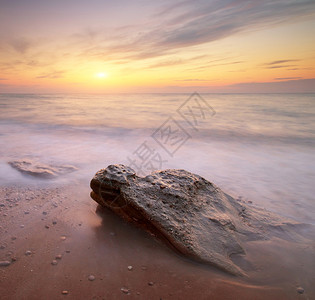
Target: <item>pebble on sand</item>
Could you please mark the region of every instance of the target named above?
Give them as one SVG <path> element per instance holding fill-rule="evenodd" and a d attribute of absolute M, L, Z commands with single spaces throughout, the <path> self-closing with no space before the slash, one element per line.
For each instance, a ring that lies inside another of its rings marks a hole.
<path fill-rule="evenodd" d="M 134 269 L 133 268 L 132 266 L 128 266 L 128 270 L 130 271 Z"/>
<path fill-rule="evenodd" d="M 304 293 L 304 289 L 301 287 L 299 287 L 298 286 L 297 291 L 299 294 L 303 294 Z"/>
<path fill-rule="evenodd" d="M 88 278 L 89 281 L 94 281 L 95 280 L 95 276 L 93 275 L 89 275 Z"/>
<path fill-rule="evenodd" d="M 58 256 L 57 254 L 55 258 L 60 260 L 61 258 L 62 260 L 62 255 L 60 253 Z"/>
<path fill-rule="evenodd" d="M 65 236 L 61 236 L 60 239 L 62 240 L 66 240 L 66 237 Z"/>
<path fill-rule="evenodd" d="M 53 265 L 57 265 L 58 264 L 57 260 L 54 260 L 50 263 Z"/>
<path fill-rule="evenodd" d="M 25 253 L 25 255 L 31 255 L 33 253 L 29 250 L 28 249 Z"/>
<path fill-rule="evenodd" d="M 0 261 L 0 267 L 5 267 L 10 265 L 12 263 L 9 261 Z"/>
<path fill-rule="evenodd" d="M 124 287 L 122 287 L 121 290 L 123 293 L 128 294 L 130 293 L 129 289 L 128 289 Z"/>
<path fill-rule="evenodd" d="M 61 294 L 66 295 L 70 293 L 66 290 L 65 290 L 61 292 L 63 293 Z"/>
<path fill-rule="evenodd" d="M 148 282 L 149 287 L 150 286 L 153 286 L 155 284 L 152 282 Z"/>

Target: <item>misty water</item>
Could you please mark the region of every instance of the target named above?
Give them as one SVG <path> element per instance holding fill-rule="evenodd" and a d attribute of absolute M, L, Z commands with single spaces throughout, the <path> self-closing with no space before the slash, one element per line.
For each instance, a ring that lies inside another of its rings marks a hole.
<path fill-rule="evenodd" d="M 51 94 L 43 95 L 21 94 L 0 94 L 0 185 L 59 185 L 81 183 L 88 185 L 90 180 L 96 171 L 111 164 L 121 163 L 132 165 L 136 171 L 147 173 L 152 169 L 180 168 L 196 173 L 211 181 L 228 193 L 256 205 L 303 222 L 314 223 L 315 203 L 314 199 L 315 191 L 315 94 L 202 94 L 197 103 L 184 101 L 196 101 L 187 94 L 122 94 L 108 95 Z M 78 167 L 78 171 L 50 180 L 42 180 L 21 174 L 7 163 L 18 159 L 30 159 L 37 162 L 54 165 L 72 165 Z M 169 128 L 178 133 L 172 136 L 166 134 Z M 192 115 L 183 113 L 185 108 L 187 113 L 191 109 Z M 198 103 L 204 105 L 201 110 Z"/>

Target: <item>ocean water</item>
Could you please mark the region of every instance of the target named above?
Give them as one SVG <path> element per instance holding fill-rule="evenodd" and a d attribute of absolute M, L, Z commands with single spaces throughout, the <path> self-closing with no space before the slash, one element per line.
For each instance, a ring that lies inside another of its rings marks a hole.
<path fill-rule="evenodd" d="M 314 223 L 315 207 L 315 94 L 204 94 L 200 95 L 176 94 L 117 94 L 113 95 L 47 94 L 40 95 L 30 94 L 0 94 L 0 185 L 41 185 L 82 183 L 87 185 L 96 171 L 109 165 L 119 163 L 130 164 L 139 174 L 146 174 L 155 169 L 178 168 L 187 170 L 205 177 L 233 196 L 256 205 L 303 222 Z M 23 175 L 9 166 L 8 161 L 27 158 L 42 163 L 55 165 L 72 164 L 79 170 L 52 180 L 42 180 Z"/>

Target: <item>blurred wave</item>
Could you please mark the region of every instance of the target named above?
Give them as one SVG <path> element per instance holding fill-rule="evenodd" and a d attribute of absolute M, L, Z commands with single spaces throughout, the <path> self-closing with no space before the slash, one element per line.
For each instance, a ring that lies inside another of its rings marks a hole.
<path fill-rule="evenodd" d="M 70 164 L 78 167 L 79 172 L 51 181 L 55 183 L 68 183 L 75 180 L 82 180 L 88 182 L 97 170 L 113 163 L 128 163 L 128 159 L 143 141 L 149 141 L 162 156 L 164 161 L 163 168 L 183 168 L 206 177 L 236 197 L 242 196 L 245 201 L 252 201 L 256 204 L 306 222 L 314 222 L 315 168 L 315 155 L 313 150 L 315 142 L 315 94 L 203 94 L 202 96 L 216 112 L 215 116 L 201 121 L 197 131 L 192 129 L 176 111 L 190 95 L 184 94 L 118 94 L 110 95 L 48 94 L 44 95 L 22 94 L 0 94 L 0 180 L 2 184 L 49 184 L 22 175 L 8 166 L 7 161 L 26 158 L 49 164 Z M 151 138 L 151 134 L 171 115 L 192 137 L 171 157 Z"/>

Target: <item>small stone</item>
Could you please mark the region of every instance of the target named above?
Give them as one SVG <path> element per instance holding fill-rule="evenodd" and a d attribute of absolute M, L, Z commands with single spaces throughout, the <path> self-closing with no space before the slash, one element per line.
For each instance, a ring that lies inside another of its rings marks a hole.
<path fill-rule="evenodd" d="M 65 290 L 61 292 L 63 293 L 61 294 L 66 295 L 70 293 L 66 290 Z"/>
<path fill-rule="evenodd" d="M 129 294 L 130 291 L 128 291 L 130 290 L 124 287 L 122 287 L 121 290 L 123 293 L 128 294 Z"/>
<path fill-rule="evenodd" d="M 147 267 L 146 266 L 142 266 L 141 269 L 143 270 L 147 270 Z"/>
<path fill-rule="evenodd" d="M 29 214 L 29 212 L 27 211 L 25 211 L 24 214 Z"/>
<path fill-rule="evenodd" d="M 5 207 L 5 204 L 1 203 L 0 206 L 1 207 Z"/>
<path fill-rule="evenodd" d="M 10 265 L 12 263 L 9 261 L 0 261 L 0 267 L 5 267 Z"/>
<path fill-rule="evenodd" d="M 248 200 L 248 203 L 250 204 L 254 203 L 250 200 Z"/>
<path fill-rule="evenodd" d="M 61 239 L 62 240 L 66 240 L 66 237 L 65 236 L 61 236 L 60 240 Z"/>
<path fill-rule="evenodd" d="M 50 263 L 53 265 L 57 265 L 58 264 L 57 260 L 54 260 Z"/>
<path fill-rule="evenodd" d="M 89 275 L 88 278 L 89 281 L 94 281 L 95 280 L 95 276 L 93 275 Z"/>
<path fill-rule="evenodd" d="M 48 229 L 50 228 L 49 225 L 45 225 L 45 228 Z"/>
<path fill-rule="evenodd" d="M 17 258 L 13 256 L 12 258 L 11 256 L 11 261 L 13 262 L 17 261 Z"/>
<path fill-rule="evenodd" d="M 16 240 L 17 239 L 14 235 L 12 238 L 11 236 L 11 240 Z"/>
<path fill-rule="evenodd" d="M 304 293 L 304 289 L 301 287 L 299 287 L 298 286 L 297 291 L 299 294 L 303 294 Z"/>
<path fill-rule="evenodd" d="M 32 254 L 33 253 L 29 250 L 28 249 L 25 253 L 25 255 L 27 255 L 28 256 Z"/>
<path fill-rule="evenodd" d="M 42 212 L 43 215 L 47 215 L 47 212 L 45 211 Z"/>
<path fill-rule="evenodd" d="M 134 269 L 133 268 L 132 266 L 128 266 L 128 270 L 130 271 Z"/>
<path fill-rule="evenodd" d="M 62 260 L 62 255 L 60 253 L 58 256 L 57 254 L 55 258 L 60 260 L 61 258 Z"/>
<path fill-rule="evenodd" d="M 25 226 L 24 225 L 20 225 L 20 228 L 24 228 Z"/>
<path fill-rule="evenodd" d="M 155 284 L 152 282 L 148 282 L 149 287 L 150 286 L 153 286 Z"/>
<path fill-rule="evenodd" d="M 66 253 L 70 253 L 71 251 L 70 250 L 66 250 Z"/>
<path fill-rule="evenodd" d="M 55 225 L 57 224 L 57 221 L 53 221 L 52 224 Z"/>

